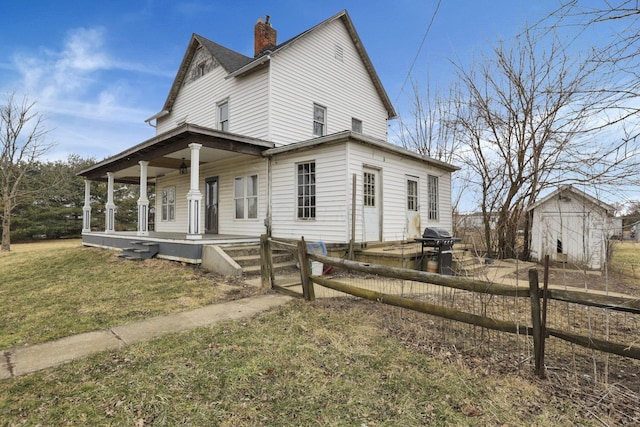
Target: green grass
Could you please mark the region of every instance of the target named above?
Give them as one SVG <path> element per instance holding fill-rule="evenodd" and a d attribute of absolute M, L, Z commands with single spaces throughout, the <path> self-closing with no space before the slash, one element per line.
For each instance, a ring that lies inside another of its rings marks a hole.
<path fill-rule="evenodd" d="M 53 369 L 0 382 L 0 412 L 4 425 L 118 425 L 322 426 L 523 425 L 550 426 L 589 424 L 580 418 L 571 402 L 561 401 L 522 377 L 490 375 L 471 371 L 464 366 L 437 360 L 410 349 L 388 335 L 373 312 L 360 310 L 356 303 L 333 309 L 325 303 L 296 302 L 254 318 L 221 324 L 98 355 Z"/>
<path fill-rule="evenodd" d="M 464 357 L 440 357 L 417 350 L 437 343 L 422 342 L 416 347 L 396 337 L 378 305 L 348 299 L 311 302 L 296 301 L 260 316 L 169 336 L 116 351 L 102 353 L 54 368 L 0 382 L 0 425 L 218 425 L 222 426 L 291 425 L 317 426 L 514 425 L 558 426 L 585 425 L 615 424 L 607 414 L 565 397 L 548 384 L 530 376 L 531 369 L 501 375 L 500 366 L 466 364 Z M 78 241 L 13 246 L 11 253 L 0 253 L 0 348 L 24 345 L 198 306 L 252 291 L 192 267 L 162 260 L 151 260 L 140 263 L 120 260 L 110 251 L 81 247 Z"/>
<path fill-rule="evenodd" d="M 611 270 L 624 276 L 634 281 L 640 278 L 640 244 L 636 241 L 624 241 L 622 242 L 612 242 L 613 246 L 613 255 L 610 264 Z"/>
<path fill-rule="evenodd" d="M 230 293 L 247 291 L 238 286 L 227 285 L 222 278 L 206 274 L 197 268 L 170 261 L 153 259 L 140 262 L 127 261 L 116 257 L 113 251 L 82 247 L 79 240 L 59 242 L 49 242 L 34 244 L 12 245 L 12 252 L 0 252 L 0 349 L 32 344 L 163 314 L 206 305 L 226 297 Z"/>

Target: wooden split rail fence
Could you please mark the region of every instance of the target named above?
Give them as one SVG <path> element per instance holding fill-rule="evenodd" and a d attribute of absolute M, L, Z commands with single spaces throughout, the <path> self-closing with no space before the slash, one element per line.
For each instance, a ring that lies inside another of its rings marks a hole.
<path fill-rule="evenodd" d="M 503 284 L 494 283 L 467 278 L 441 275 L 422 271 L 365 263 L 308 253 L 304 239 L 294 243 L 275 240 L 264 236 L 261 241 L 262 249 L 262 279 L 265 286 L 291 293 L 291 291 L 276 285 L 271 253 L 274 248 L 288 250 L 297 257 L 303 298 L 310 301 L 315 299 L 314 284 L 358 297 L 427 314 L 503 332 L 529 335 L 533 337 L 536 373 L 544 379 L 544 339 L 551 336 L 588 348 L 640 360 L 640 346 L 634 344 L 622 344 L 546 327 L 546 308 L 548 300 L 557 300 L 589 307 L 593 307 L 636 314 L 640 314 L 640 299 L 621 296 L 611 296 L 575 289 L 548 289 L 546 278 L 544 287 L 540 289 L 537 269 L 533 268 L 529 270 L 529 288 L 525 289 Z M 312 275 L 310 261 L 316 261 L 338 269 L 390 278 L 438 285 L 444 287 L 484 294 L 520 298 L 529 298 L 531 305 L 531 326 L 522 325 L 515 322 L 495 319 L 402 296 L 388 294 L 347 284 L 327 277 Z M 544 269 L 547 278 L 548 269 Z"/>

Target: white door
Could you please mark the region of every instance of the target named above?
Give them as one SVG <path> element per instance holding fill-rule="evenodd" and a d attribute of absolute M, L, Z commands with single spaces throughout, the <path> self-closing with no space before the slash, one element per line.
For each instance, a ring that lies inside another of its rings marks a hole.
<path fill-rule="evenodd" d="M 411 239 L 421 237 L 422 233 L 421 226 L 421 222 L 419 210 L 419 178 L 415 177 L 407 177 L 406 192 L 406 219 L 407 223 L 406 230 L 407 234 L 406 238 Z"/>
<path fill-rule="evenodd" d="M 363 172 L 363 229 L 365 242 L 376 242 L 381 241 L 381 189 L 380 170 L 365 168 Z"/>

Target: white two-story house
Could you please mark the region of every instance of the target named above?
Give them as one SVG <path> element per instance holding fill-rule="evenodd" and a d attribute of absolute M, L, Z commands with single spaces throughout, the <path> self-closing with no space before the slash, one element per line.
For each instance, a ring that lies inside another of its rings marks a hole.
<path fill-rule="evenodd" d="M 127 182 L 140 184 L 139 215 L 136 239 L 174 242 L 160 256 L 199 262 L 202 244 L 220 244 L 231 241 L 254 241 L 264 234 L 285 238 L 321 241 L 331 244 L 400 241 L 418 237 L 425 226 L 437 226 L 451 230 L 451 174 L 457 167 L 414 153 L 387 142 L 388 121 L 397 115 L 346 10 L 280 44 L 268 17 L 254 25 L 255 53 L 249 57 L 193 34 L 162 110 L 146 121 L 157 128 L 156 136 L 78 173 L 86 179 L 83 242 L 88 245 L 123 248 L 132 237 L 116 230 L 114 217 L 113 182 Z M 105 230 L 91 230 L 90 184 L 92 180 L 108 181 Z M 147 185 L 155 184 L 155 206 L 148 206 Z M 155 211 L 155 230 L 148 230 L 149 209 Z"/>

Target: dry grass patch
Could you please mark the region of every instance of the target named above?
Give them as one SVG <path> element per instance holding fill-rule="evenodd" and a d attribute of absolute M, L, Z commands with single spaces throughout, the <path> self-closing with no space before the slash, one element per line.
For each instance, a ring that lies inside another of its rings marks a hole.
<path fill-rule="evenodd" d="M 84 247 L 76 240 L 12 245 L 12 252 L 0 253 L 0 269 L 2 273 L 0 287 L 0 349 L 32 344 L 155 316 L 202 306 L 218 301 L 250 294 L 258 290 L 208 273 L 196 267 L 166 260 L 153 259 L 140 262 L 129 261 L 116 257 L 113 251 Z"/>
<path fill-rule="evenodd" d="M 535 425 L 540 426 L 597 425 L 590 420 L 582 418 L 572 402 L 548 395 L 538 384 L 516 375 L 499 376 L 471 370 L 466 364 L 432 357 L 409 347 L 389 334 L 381 324 L 379 314 L 352 301 L 338 300 L 310 304 L 300 301 L 251 319 L 226 323 L 99 355 L 52 370 L 0 382 L 0 411 L 8 424 L 51 425 L 209 425 L 232 426 L 281 425 L 330 426 L 497 425 Z"/>

